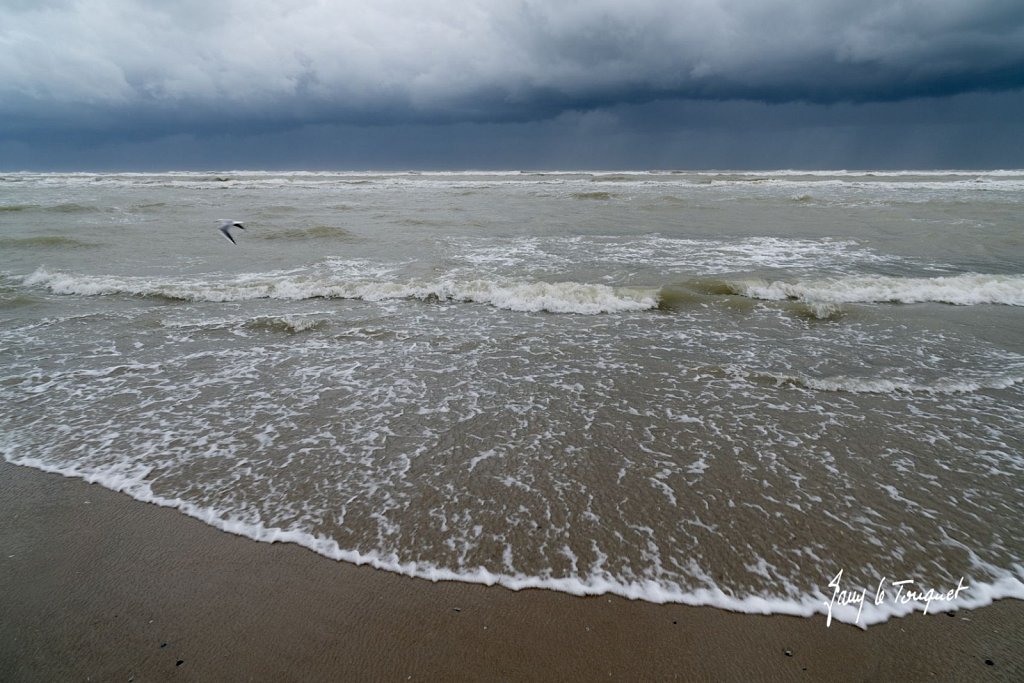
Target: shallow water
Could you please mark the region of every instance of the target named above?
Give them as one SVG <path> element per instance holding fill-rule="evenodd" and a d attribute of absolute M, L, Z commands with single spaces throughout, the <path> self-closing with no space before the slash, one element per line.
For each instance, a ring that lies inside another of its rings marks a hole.
<path fill-rule="evenodd" d="M 326 555 L 419 576 L 713 605 L 747 611 L 807 614 L 825 611 L 832 578 L 843 569 L 843 587 L 875 593 L 879 582 L 912 579 L 923 589 L 971 585 L 954 603 L 932 603 L 930 611 L 1024 596 L 1024 543 L 1020 535 L 1024 426 L 1024 173 L 784 173 L 331 174 L 327 173 L 9 174 L 0 179 L 0 450 L 12 462 L 94 480 L 138 498 L 177 507 L 224 529 L 265 540 L 292 540 Z M 838 619 L 869 624 L 925 605 L 890 600 L 835 610 Z M 245 222 L 234 247 L 215 231 L 220 216 Z"/>

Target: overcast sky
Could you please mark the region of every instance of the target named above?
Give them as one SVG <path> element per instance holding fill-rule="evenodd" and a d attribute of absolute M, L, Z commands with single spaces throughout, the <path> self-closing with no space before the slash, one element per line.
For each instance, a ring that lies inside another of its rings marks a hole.
<path fill-rule="evenodd" d="M 362 168 L 1024 168 L 1024 0 L 331 0 L 0 0 L 0 169 Z"/>

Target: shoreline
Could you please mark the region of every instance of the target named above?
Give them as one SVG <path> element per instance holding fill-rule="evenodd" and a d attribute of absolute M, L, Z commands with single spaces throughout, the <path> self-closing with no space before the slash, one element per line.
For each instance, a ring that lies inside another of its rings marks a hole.
<path fill-rule="evenodd" d="M 559 592 L 418 579 L 328 559 L 295 544 L 258 542 L 221 531 L 177 511 L 143 503 L 100 486 L 0 461 L 0 615 L 0 679 L 7 680 L 386 680 L 681 680 L 756 677 L 771 680 L 909 680 L 956 679 L 1019 680 L 1024 677 L 1024 602 L 1008 598 L 977 610 L 909 615 L 863 629 L 838 622 L 826 629 L 826 618 L 739 614 L 717 608 L 643 602 L 612 596 L 577 597 Z"/>

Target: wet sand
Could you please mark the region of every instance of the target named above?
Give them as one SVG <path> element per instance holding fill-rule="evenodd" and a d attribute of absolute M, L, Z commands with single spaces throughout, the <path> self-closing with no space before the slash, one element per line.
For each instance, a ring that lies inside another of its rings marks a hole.
<path fill-rule="evenodd" d="M 825 619 L 742 615 L 711 608 L 653 604 L 606 597 L 579 598 L 547 591 L 515 592 L 501 588 L 413 579 L 328 560 L 298 546 L 263 544 L 224 533 L 172 510 L 140 503 L 97 486 L 0 462 L 0 681 L 101 680 L 105 681 L 388 680 L 1024 680 L 1024 602 L 1006 599 L 984 609 L 947 614 L 915 615 L 864 629 L 836 623 L 826 629 Z"/>

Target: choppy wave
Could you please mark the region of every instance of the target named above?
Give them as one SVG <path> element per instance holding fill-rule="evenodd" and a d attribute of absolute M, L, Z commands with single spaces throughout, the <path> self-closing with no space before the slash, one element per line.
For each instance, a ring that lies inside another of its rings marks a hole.
<path fill-rule="evenodd" d="M 223 279 L 201 279 L 75 274 L 38 269 L 23 279 L 24 285 L 44 287 L 55 294 L 88 296 L 123 295 L 164 298 L 174 300 L 220 302 L 265 299 L 301 300 L 318 298 L 355 299 L 370 301 L 409 299 L 488 304 L 505 310 L 592 314 L 660 309 L 670 310 L 715 300 L 743 311 L 750 309 L 734 299 L 792 302 L 800 308 L 793 313 L 821 319 L 832 319 L 843 316 L 842 303 L 914 303 L 931 302 L 964 305 L 995 304 L 1024 307 L 1024 276 L 975 274 L 928 278 L 908 278 L 877 276 L 845 277 L 794 282 L 697 278 L 659 288 L 622 287 L 576 282 L 519 281 L 500 278 L 459 278 L 452 276 L 431 280 L 407 280 L 324 274 L 281 273 L 244 275 Z M 74 246 L 87 246 L 73 241 Z"/>
<path fill-rule="evenodd" d="M 694 278 L 687 281 L 663 286 L 659 291 L 659 308 L 669 311 L 685 309 L 694 306 L 711 304 L 740 313 L 750 313 L 757 305 L 757 301 L 752 297 L 736 296 L 739 292 L 736 283 L 716 278 Z M 785 304 L 790 313 L 796 316 L 817 320 L 838 320 L 847 314 L 841 305 L 828 302 L 810 301 L 795 301 L 785 300 Z"/>
<path fill-rule="evenodd" d="M 255 330 L 264 330 L 276 332 L 298 333 L 323 329 L 327 324 L 326 319 L 297 316 L 264 316 L 249 320 L 245 323 L 246 327 Z"/>
<path fill-rule="evenodd" d="M 13 462 L 92 481 L 260 541 L 295 542 L 323 555 L 411 576 L 714 606 L 751 613 L 823 614 L 829 578 L 844 567 L 854 581 L 877 582 L 874 571 L 944 583 L 965 574 L 972 590 L 949 609 L 1024 595 L 1021 541 L 1014 535 L 1024 366 L 1013 335 L 1017 309 L 981 309 L 967 317 L 1008 324 L 975 336 L 953 307 L 854 306 L 856 284 L 887 285 L 906 301 L 915 290 L 936 290 L 940 278 L 866 278 L 865 273 L 944 275 L 969 271 L 1021 273 L 1009 216 L 1024 184 L 1023 174 L 716 173 L 514 174 L 270 174 L 210 171 L 199 174 L 33 176 L 18 188 L 19 201 L 40 205 L 27 214 L 7 214 L 7 223 L 36 220 L 39 230 L 126 248 L 131 259 L 88 259 L 96 253 L 49 250 L 53 269 L 23 275 L 41 262 L 13 249 L 0 277 L 0 306 L 17 307 L 0 331 L 2 346 L 19 350 L 0 365 L 0 453 Z M 213 202 L 254 223 L 249 250 L 208 250 L 201 231 Z M 995 219 L 999 234 L 953 264 L 934 263 L 935 250 L 913 248 L 933 234 L 972 234 L 973 225 Z M 876 231 L 857 232 L 829 206 L 889 203 Z M 167 202 L 141 240 L 104 241 L 116 231 L 129 238 L 147 201 Z M 103 213 L 49 213 L 47 207 L 72 201 L 106 208 L 94 236 L 54 224 L 94 225 Z M 866 606 L 861 626 L 911 611 L 912 605 Z M 499 309 L 593 313 L 638 311 L 614 316 L 517 315 Z M 983 276 L 943 278 L 977 297 Z M 324 250 L 350 237 L 333 226 L 359 227 L 359 244 Z M 845 324 L 811 324 L 795 318 L 840 316 Z M 939 201 L 919 214 L 894 203 Z M 904 239 L 885 230 L 916 216 Z M 628 196 L 637 222 L 615 218 Z M 579 221 L 564 216 L 564 201 L 577 202 Z M 193 203 L 193 187 L 221 195 Z M 773 298 L 754 296 L 747 287 L 764 287 Z M 468 191 L 482 195 L 464 204 L 455 198 Z M 352 226 L 336 213 L 352 209 Z M 339 302 L 333 296 L 385 303 Z"/>
<path fill-rule="evenodd" d="M 571 282 L 529 282 L 446 279 L 422 282 L 349 279 L 329 276 L 311 276 L 294 274 L 241 276 L 219 281 L 115 276 L 96 276 L 51 272 L 41 267 L 24 279 L 24 285 L 45 287 L 55 294 L 90 296 L 123 295 L 158 297 L 175 300 L 219 302 L 265 299 L 297 300 L 319 298 L 356 299 L 367 301 L 412 299 L 487 304 L 499 308 L 514 311 L 589 314 L 611 313 L 654 309 L 658 307 L 657 289 L 614 288 L 606 285 Z"/>
<path fill-rule="evenodd" d="M 872 303 L 924 303 L 928 302 L 964 305 L 996 304 L 1014 306 L 1024 306 L 1024 275 L 964 274 L 963 275 L 922 278 L 875 276 L 858 276 L 788 282 L 783 281 L 745 280 L 729 282 L 726 286 L 736 294 L 760 300 L 795 300 L 815 304 Z"/>

